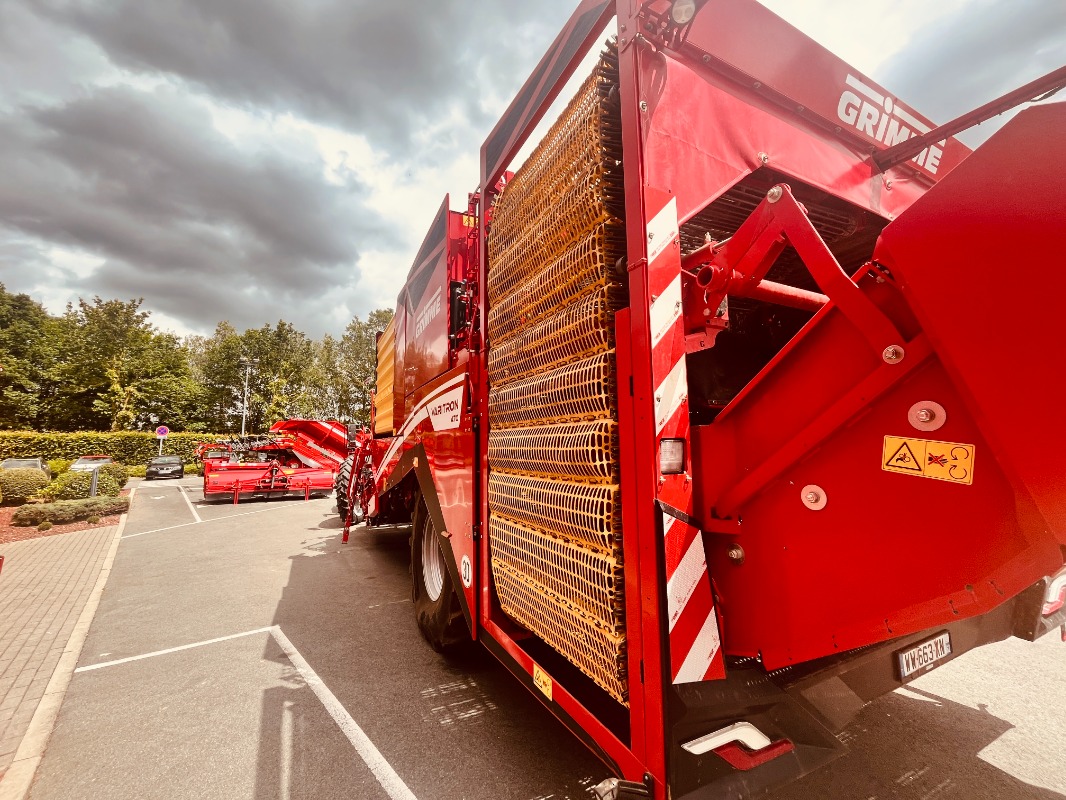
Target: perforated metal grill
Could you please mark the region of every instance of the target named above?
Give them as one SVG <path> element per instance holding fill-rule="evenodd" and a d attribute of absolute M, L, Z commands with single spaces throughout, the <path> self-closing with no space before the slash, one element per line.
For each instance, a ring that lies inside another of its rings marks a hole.
<path fill-rule="evenodd" d="M 626 703 L 624 612 L 613 334 L 614 312 L 626 304 L 623 278 L 617 266 L 625 248 L 623 187 L 616 53 L 612 45 L 552 129 L 496 200 L 488 243 L 488 316 L 490 512 L 488 531 L 494 584 L 503 610 L 559 652 L 616 699 Z"/>
<path fill-rule="evenodd" d="M 493 343 L 489 353 L 489 377 L 493 385 L 501 385 L 556 366 L 609 350 L 613 347 L 613 311 L 621 304 L 622 293 L 612 286 L 599 289 L 497 345 Z"/>
<path fill-rule="evenodd" d="M 585 547 L 620 558 L 621 513 L 619 486 L 604 484 L 587 484 L 499 472 L 490 474 L 489 487 L 493 515 L 498 513 L 531 527 L 535 527 L 582 543 Z"/>
<path fill-rule="evenodd" d="M 523 526 L 499 516 L 493 516 L 490 526 L 492 558 L 526 575 L 538 584 L 617 633 L 622 629 L 624 612 L 621 595 L 621 566 L 612 556 L 591 550 L 561 538 Z"/>
<path fill-rule="evenodd" d="M 556 422 L 588 420 L 613 416 L 615 391 L 614 382 L 613 352 L 605 352 L 552 370 L 543 374 L 505 384 L 490 392 L 490 418 L 493 428 Z"/>
<path fill-rule="evenodd" d="M 489 243 L 491 253 L 489 295 L 491 305 L 508 294 L 582 239 L 587 233 L 614 219 L 622 196 L 620 160 L 621 134 L 616 102 L 610 91 L 617 82 L 613 52 L 607 51 L 602 62 L 507 187 L 495 209 Z"/>
<path fill-rule="evenodd" d="M 616 483 L 617 423 L 611 419 L 585 423 L 571 423 L 531 428 L 516 428 L 492 430 L 489 436 L 489 460 L 491 469 L 523 474 L 566 477 L 604 483 Z"/>
<path fill-rule="evenodd" d="M 625 679 L 625 636 L 614 632 L 599 624 L 596 620 L 530 579 L 526 575 L 493 558 L 493 574 L 502 609 L 511 617 L 535 633 L 621 703 L 627 703 L 628 690 Z"/>
<path fill-rule="evenodd" d="M 496 345 L 535 321 L 562 307 L 569 305 L 593 289 L 604 287 L 621 279 L 615 266 L 617 255 L 624 247 L 623 233 L 620 225 L 608 224 L 594 229 L 580 242 L 518 287 L 510 294 L 503 297 L 490 309 L 488 323 Z"/>

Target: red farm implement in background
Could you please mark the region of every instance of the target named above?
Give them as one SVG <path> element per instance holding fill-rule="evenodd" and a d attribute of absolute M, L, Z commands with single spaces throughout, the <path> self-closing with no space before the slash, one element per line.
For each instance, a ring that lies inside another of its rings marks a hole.
<path fill-rule="evenodd" d="M 400 293 L 395 318 L 378 340 L 378 380 L 372 429 L 353 436 L 343 501 L 371 526 L 410 522 L 414 618 L 436 648 L 478 639 L 616 774 L 596 789 L 600 797 L 705 800 L 754 796 L 829 762 L 843 750 L 835 735 L 865 703 L 976 647 L 1013 636 L 1030 640 L 1066 624 L 1066 476 L 1057 453 L 1066 448 L 1057 340 L 1066 272 L 1055 267 L 1066 247 L 1064 103 L 1027 108 L 974 153 L 951 136 L 963 127 L 1064 85 L 1065 69 L 942 128 L 751 0 L 584 0 L 481 149 L 480 189 L 460 213 L 441 206 Z M 523 165 L 512 163 L 579 66 L 613 22 L 616 35 Z"/>
<path fill-rule="evenodd" d="M 204 497 L 225 497 L 237 504 L 241 498 L 282 494 L 298 494 L 307 499 L 313 494 L 331 493 L 347 448 L 346 428 L 337 421 L 303 420 L 284 420 L 276 423 L 266 435 L 239 438 L 226 442 L 201 443 L 196 458 L 202 465 Z"/>

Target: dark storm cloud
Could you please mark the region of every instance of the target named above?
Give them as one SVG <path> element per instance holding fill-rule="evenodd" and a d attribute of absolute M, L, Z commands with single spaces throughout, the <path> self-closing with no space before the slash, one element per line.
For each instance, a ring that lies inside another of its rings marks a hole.
<path fill-rule="evenodd" d="M 221 318 L 262 320 L 261 308 L 244 315 L 232 313 L 242 305 L 218 300 L 256 292 L 297 305 L 319 301 L 324 287 L 354 284 L 361 240 L 389 241 L 391 234 L 363 204 L 365 189 L 348 176 L 345 186 L 325 181 L 322 160 L 264 146 L 238 146 L 214 130 L 210 114 L 201 103 L 168 87 L 149 92 L 121 86 L 95 89 L 65 104 L 29 107 L 0 120 L 0 221 L 19 235 L 93 254 L 103 259 L 103 266 L 75 288 L 83 293 L 110 296 L 146 296 L 149 306 L 198 327 L 210 327 Z"/>
<path fill-rule="evenodd" d="M 881 68 L 882 83 L 897 92 L 918 110 L 939 122 L 945 122 L 1066 64 L 1066 3 L 1061 0 L 1016 0 L 1012 2 L 997 0 L 979 0 L 919 31 L 912 41 Z M 972 131 L 965 141 L 977 143 L 991 134 L 993 125 Z M 1055 99 L 1066 100 L 1065 92 Z"/>
<path fill-rule="evenodd" d="M 244 107 L 286 112 L 362 134 L 393 158 L 416 155 L 411 141 L 420 129 L 456 114 L 479 131 L 490 122 L 479 100 L 482 90 L 514 93 L 517 67 L 527 71 L 575 5 L 574 0 L 561 0 L 532 4 L 519 0 L 471 2 L 464 0 L 370 2 L 366 0 L 159 0 L 49 0 L 52 18 L 96 41 L 118 65 L 136 72 L 175 74 L 217 98 Z"/>

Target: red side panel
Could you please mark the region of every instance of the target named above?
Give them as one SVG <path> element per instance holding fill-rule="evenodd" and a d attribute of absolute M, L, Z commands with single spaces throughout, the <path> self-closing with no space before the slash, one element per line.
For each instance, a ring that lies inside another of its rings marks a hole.
<path fill-rule="evenodd" d="M 1062 304 L 1066 294 L 1066 271 L 1061 266 L 1066 247 L 1066 205 L 1061 188 L 1066 182 L 1066 162 L 1061 151 L 1061 132 L 1066 129 L 1066 103 L 1026 109 L 975 152 L 973 156 L 884 231 L 874 257 L 891 268 L 968 408 L 996 453 L 1017 494 L 1020 510 L 1032 502 L 1059 541 L 1066 546 L 1066 467 L 1060 454 L 1066 453 L 1066 423 L 1062 422 L 1066 384 L 1061 336 Z M 993 275 L 995 280 L 977 279 L 977 275 Z"/>

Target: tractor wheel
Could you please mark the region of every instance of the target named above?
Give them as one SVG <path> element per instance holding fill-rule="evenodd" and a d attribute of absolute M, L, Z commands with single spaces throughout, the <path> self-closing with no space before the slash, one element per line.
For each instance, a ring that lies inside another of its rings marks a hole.
<path fill-rule="evenodd" d="M 470 640 L 469 632 L 456 594 L 433 521 L 427 510 L 424 500 L 420 499 L 414 515 L 411 545 L 412 596 L 417 625 L 423 636 L 436 651 L 445 651 Z"/>
<path fill-rule="evenodd" d="M 353 456 L 349 455 L 342 463 L 335 479 L 335 494 L 338 513 L 342 521 L 346 520 L 348 511 L 349 499 L 347 495 L 349 480 L 353 462 Z"/>

